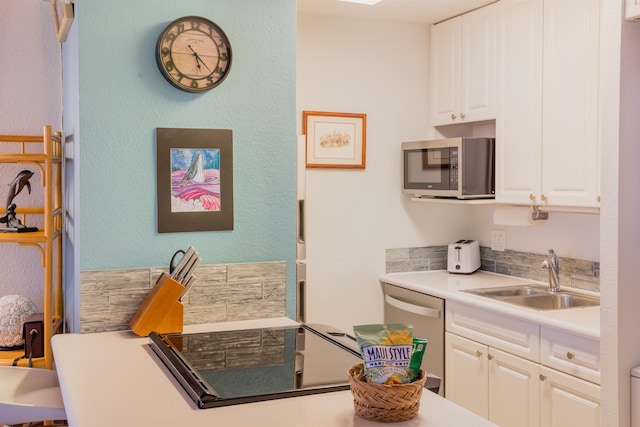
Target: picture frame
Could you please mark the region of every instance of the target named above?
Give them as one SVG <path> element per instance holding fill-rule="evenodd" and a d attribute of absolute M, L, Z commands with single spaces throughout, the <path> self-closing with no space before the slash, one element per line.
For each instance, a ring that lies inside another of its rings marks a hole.
<path fill-rule="evenodd" d="M 69 2 L 69 0 L 51 0 L 51 7 L 57 41 L 61 43 L 65 42 L 72 24 L 74 17 L 73 3 Z"/>
<path fill-rule="evenodd" d="M 157 233 L 233 230 L 234 226 L 233 187 L 233 163 L 232 130 L 222 129 L 156 128 L 157 198 Z"/>
<path fill-rule="evenodd" d="M 302 125 L 303 133 L 306 137 L 306 168 L 339 168 L 366 169 L 366 114 L 307 111 L 303 111 Z"/>

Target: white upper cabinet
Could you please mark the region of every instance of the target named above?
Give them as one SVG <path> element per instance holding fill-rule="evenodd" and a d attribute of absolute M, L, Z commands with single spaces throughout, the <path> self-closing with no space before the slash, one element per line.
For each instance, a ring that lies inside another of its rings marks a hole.
<path fill-rule="evenodd" d="M 547 206 L 598 207 L 599 179 L 599 0 L 504 0 L 499 2 L 498 19 L 497 54 L 498 107 L 496 125 L 496 198 L 498 202 Z"/>
<path fill-rule="evenodd" d="M 625 13 L 625 18 L 629 20 L 635 20 L 640 19 L 640 0 L 626 0 Z"/>
<path fill-rule="evenodd" d="M 495 119 L 495 67 L 496 3 L 432 26 L 431 34 L 431 91 L 432 125 L 436 126 Z"/>
<path fill-rule="evenodd" d="M 543 7 L 542 0 L 504 0 L 499 3 L 498 18 L 497 55 L 497 93 L 496 146 L 496 202 L 531 204 L 531 198 L 541 195 L 542 107 L 542 27 Z"/>
<path fill-rule="evenodd" d="M 543 88 L 542 175 L 542 188 L 543 202 L 552 205 L 583 206 L 597 206 L 599 173 L 599 0 L 546 0 L 544 4 Z"/>

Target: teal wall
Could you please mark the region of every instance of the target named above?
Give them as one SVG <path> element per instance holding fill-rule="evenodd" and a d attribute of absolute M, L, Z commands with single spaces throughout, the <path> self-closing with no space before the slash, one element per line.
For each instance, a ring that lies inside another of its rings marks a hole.
<path fill-rule="evenodd" d="M 295 85 L 296 9 L 295 0 L 191 0 L 176 1 L 156 0 L 83 0 L 75 4 L 77 40 L 71 40 L 63 55 L 77 54 L 78 93 L 65 93 L 65 106 L 74 98 L 69 116 L 74 123 L 65 122 L 65 128 L 79 145 L 79 206 L 75 215 L 80 219 L 76 234 L 79 238 L 79 270 L 94 270 L 159 266 L 166 265 L 174 251 L 191 245 L 198 249 L 206 264 L 283 260 L 287 262 L 287 315 L 295 315 L 295 190 L 296 132 Z M 235 228 L 229 231 L 157 234 L 155 131 L 158 127 L 233 129 Z M 234 56 L 230 74 L 222 84 L 208 93 L 192 94 L 175 89 L 161 75 L 155 63 L 154 49 L 158 35 L 170 21 L 187 14 L 208 17 L 223 29 L 231 41 Z M 64 64 L 75 62 L 67 57 Z"/>

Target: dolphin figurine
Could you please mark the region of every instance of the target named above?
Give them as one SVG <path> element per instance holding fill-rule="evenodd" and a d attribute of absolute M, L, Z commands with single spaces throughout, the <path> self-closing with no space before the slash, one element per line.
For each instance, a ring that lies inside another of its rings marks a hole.
<path fill-rule="evenodd" d="M 30 195 L 31 189 L 31 185 L 29 179 L 33 176 L 33 172 L 29 170 L 24 170 L 19 172 L 13 182 L 9 184 L 10 188 L 8 193 L 6 205 L 7 209 L 9 208 L 13 200 L 23 189 L 26 186 Z"/>
<path fill-rule="evenodd" d="M 26 186 L 30 194 L 31 191 L 31 186 L 29 180 L 33 175 L 33 172 L 28 170 L 22 170 L 9 185 L 10 188 L 8 194 L 6 204 L 6 215 L 0 218 L 0 223 L 7 224 L 7 227 L 27 230 L 27 229 L 16 216 L 15 212 L 16 208 L 16 204 L 12 203 L 13 200 L 23 189 Z M 37 231 L 37 228 L 32 229 Z"/>

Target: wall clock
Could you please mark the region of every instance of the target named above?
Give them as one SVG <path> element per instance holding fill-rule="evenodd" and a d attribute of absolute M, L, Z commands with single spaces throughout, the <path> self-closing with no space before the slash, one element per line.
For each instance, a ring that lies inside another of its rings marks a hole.
<path fill-rule="evenodd" d="M 208 91 L 219 85 L 227 76 L 231 67 L 232 51 L 229 39 L 220 27 L 208 19 L 196 16 L 187 16 L 175 20 L 166 26 L 158 38 L 156 46 L 156 61 L 161 73 L 169 83 L 181 90 L 195 93 Z"/>

